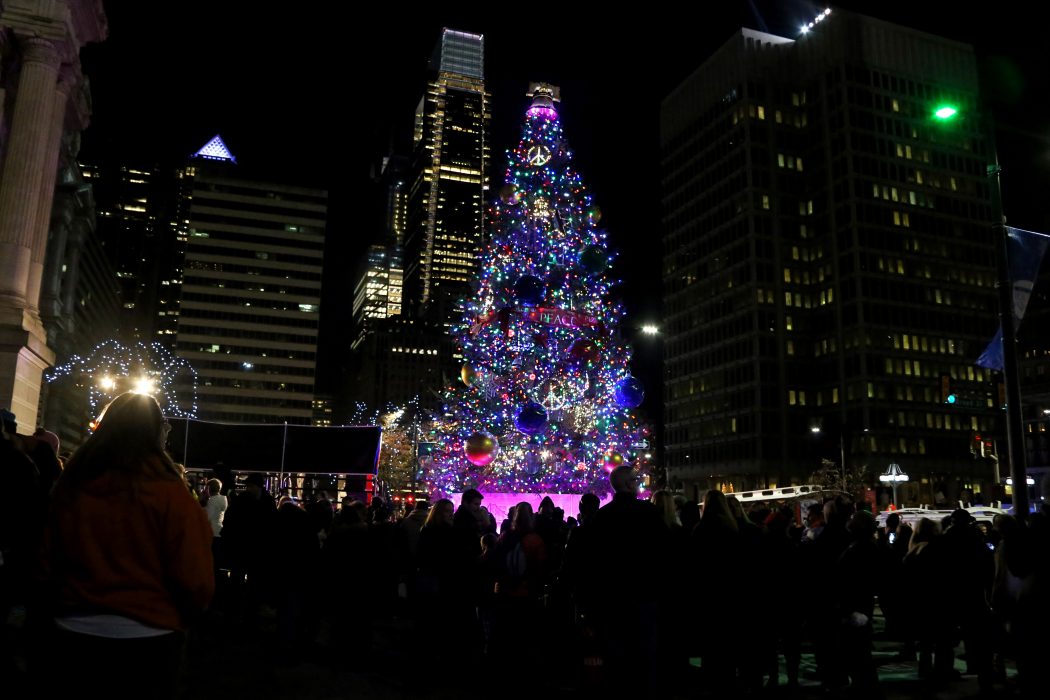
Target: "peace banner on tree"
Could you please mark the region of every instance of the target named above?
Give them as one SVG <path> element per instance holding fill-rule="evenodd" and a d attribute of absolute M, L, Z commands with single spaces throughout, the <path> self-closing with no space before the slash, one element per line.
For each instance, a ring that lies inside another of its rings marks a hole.
<path fill-rule="evenodd" d="M 596 317 L 570 310 L 554 308 L 536 308 L 525 312 L 525 319 L 547 325 L 577 330 L 595 327 L 600 323 Z"/>
<path fill-rule="evenodd" d="M 596 328 L 600 322 L 596 317 L 571 310 L 556 308 L 537 308 L 525 310 L 522 316 L 527 320 L 545 325 L 576 330 L 581 330 L 587 328 Z M 502 314 L 494 310 L 477 318 L 475 323 L 471 326 L 469 331 L 471 335 L 475 336 L 486 326 Z M 512 313 L 522 313 L 518 310 L 505 309 L 503 315 L 507 317 Z M 505 321 L 501 316 L 501 322 L 505 325 Z"/>

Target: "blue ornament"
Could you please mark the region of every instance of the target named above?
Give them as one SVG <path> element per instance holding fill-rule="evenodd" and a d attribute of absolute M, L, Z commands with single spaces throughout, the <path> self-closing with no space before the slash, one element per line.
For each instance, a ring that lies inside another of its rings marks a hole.
<path fill-rule="evenodd" d="M 522 275 L 516 282 L 514 286 L 514 293 L 517 300 L 521 305 L 528 306 L 536 306 L 543 302 L 544 296 L 544 286 L 541 280 L 535 276 L 531 275 Z"/>
<path fill-rule="evenodd" d="M 604 271 L 609 265 L 609 252 L 605 247 L 598 245 L 590 245 L 581 252 L 578 259 L 579 264 L 582 269 L 589 274 L 596 275 Z"/>
<path fill-rule="evenodd" d="M 616 383 L 614 395 L 617 405 L 624 408 L 634 408 L 639 406 L 643 402 L 645 393 L 641 381 L 633 377 L 629 376 Z"/>
<path fill-rule="evenodd" d="M 523 406 L 520 410 L 515 418 L 515 426 L 519 431 L 528 435 L 535 435 L 541 432 L 545 429 L 548 418 L 545 408 L 541 405 L 535 402 L 530 402 Z"/>

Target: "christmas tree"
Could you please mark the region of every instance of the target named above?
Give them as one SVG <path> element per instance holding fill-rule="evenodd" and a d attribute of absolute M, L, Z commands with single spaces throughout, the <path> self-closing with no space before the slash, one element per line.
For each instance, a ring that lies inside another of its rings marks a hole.
<path fill-rule="evenodd" d="M 607 473 L 617 466 L 631 461 L 632 450 L 641 440 L 635 413 L 644 396 L 642 385 L 629 372 L 630 350 L 616 332 L 625 312 L 608 297 L 616 281 L 608 273 L 612 259 L 605 232 L 598 227 L 602 215 L 572 165 L 573 155 L 563 135 L 557 111 L 558 89 L 547 84 L 533 84 L 520 143 L 509 155 L 505 183 L 488 212 L 489 242 L 483 252 L 476 294 L 465 302 L 464 322 L 454 329 L 462 354 L 461 382 L 444 395 L 444 414 L 435 422 L 431 439 L 437 447 L 428 478 L 436 492 L 447 494 L 470 488 L 501 493 L 576 493 L 608 491 Z"/>

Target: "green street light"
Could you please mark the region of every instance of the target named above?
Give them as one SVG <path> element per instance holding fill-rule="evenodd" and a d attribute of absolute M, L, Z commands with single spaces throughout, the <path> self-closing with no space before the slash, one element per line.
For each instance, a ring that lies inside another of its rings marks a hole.
<path fill-rule="evenodd" d="M 941 120 L 948 120 L 954 117 L 958 114 L 958 109 L 951 105 L 945 104 L 937 107 L 934 112 L 935 117 Z"/>
<path fill-rule="evenodd" d="M 1003 212 L 1000 176 L 1001 172 L 995 147 L 995 132 L 990 119 L 986 119 L 982 127 L 991 148 L 992 163 L 987 166 L 987 174 L 991 182 L 992 226 L 998 289 L 998 313 L 1000 322 L 1003 359 L 1002 373 L 1006 396 L 1006 424 L 1007 452 L 1013 478 L 1017 483 L 1026 478 L 1026 456 L 1016 352 L 1016 331 L 1014 321 L 1013 281 L 1010 276 L 1008 261 L 1008 233 Z M 1013 495 L 1013 510 L 1016 518 L 1026 519 L 1029 512 L 1028 494 L 1026 489 L 1017 489 Z M 946 123 L 960 116 L 958 106 L 942 103 L 933 108 L 932 117 L 942 123 Z M 971 123 L 978 124 L 975 114 L 970 116 Z M 953 394 L 944 395 L 946 403 L 951 398 Z"/>

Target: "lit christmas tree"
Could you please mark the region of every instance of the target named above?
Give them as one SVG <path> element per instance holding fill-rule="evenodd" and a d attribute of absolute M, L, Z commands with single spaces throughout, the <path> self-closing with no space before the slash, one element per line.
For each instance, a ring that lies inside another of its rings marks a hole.
<path fill-rule="evenodd" d="M 464 323 L 455 329 L 464 360 L 460 385 L 446 391 L 443 416 L 437 418 L 429 438 L 435 444 L 434 459 L 428 478 L 434 490 L 445 495 L 473 487 L 489 493 L 602 493 L 608 490 L 607 473 L 617 466 L 631 461 L 633 449 L 644 444 L 634 409 L 643 402 L 643 387 L 629 372 L 630 350 L 616 332 L 625 312 L 608 298 L 616 281 L 608 275 L 612 256 L 606 245 L 607 234 L 598 227 L 601 216 L 577 173 L 554 106 L 559 90 L 547 84 L 531 85 L 532 106 L 528 109 L 519 145 L 510 153 L 504 186 L 489 211 L 490 242 L 483 252 L 476 295 L 466 301 Z"/>

